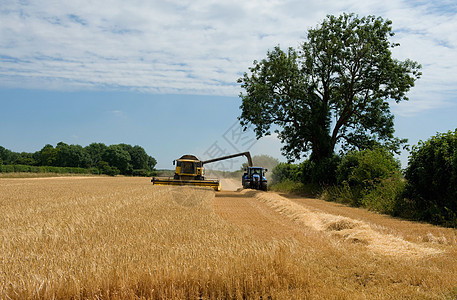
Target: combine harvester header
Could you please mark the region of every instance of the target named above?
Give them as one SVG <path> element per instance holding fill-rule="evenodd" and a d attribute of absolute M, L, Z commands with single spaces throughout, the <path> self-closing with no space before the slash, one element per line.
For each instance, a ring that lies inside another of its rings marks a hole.
<path fill-rule="evenodd" d="M 176 165 L 174 177 L 153 177 L 151 182 L 156 185 L 172 185 L 181 186 L 186 185 L 195 186 L 210 187 L 217 191 L 221 190 L 220 180 L 216 179 L 205 179 L 203 165 L 206 164 L 242 156 L 246 156 L 249 167 L 252 167 L 252 161 L 250 152 L 244 152 L 221 157 L 204 161 L 199 160 L 195 155 L 184 155 L 180 158 L 173 161 L 173 165 Z"/>

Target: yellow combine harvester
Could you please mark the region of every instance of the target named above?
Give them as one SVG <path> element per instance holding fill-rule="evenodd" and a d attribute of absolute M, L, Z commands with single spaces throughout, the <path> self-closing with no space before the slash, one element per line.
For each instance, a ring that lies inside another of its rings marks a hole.
<path fill-rule="evenodd" d="M 184 155 L 180 158 L 172 162 L 176 165 L 174 177 L 153 177 L 151 182 L 156 185 L 175 185 L 179 186 L 186 185 L 208 187 L 212 187 L 216 192 L 221 190 L 220 180 L 216 179 L 205 179 L 203 165 L 214 162 L 229 159 L 240 156 L 246 156 L 248 160 L 248 165 L 252 167 L 252 161 L 249 151 L 221 157 L 204 161 L 199 160 L 195 155 Z"/>

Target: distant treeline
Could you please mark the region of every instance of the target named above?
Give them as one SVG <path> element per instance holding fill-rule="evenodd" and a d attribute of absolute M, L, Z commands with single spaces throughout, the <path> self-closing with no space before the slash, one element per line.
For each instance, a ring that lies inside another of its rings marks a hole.
<path fill-rule="evenodd" d="M 145 176 L 150 176 L 155 170 L 156 161 L 154 157 L 149 156 L 141 146 L 133 146 L 126 144 L 120 144 L 108 146 L 102 143 L 93 143 L 85 147 L 78 145 L 69 145 L 60 141 L 55 147 L 49 144 L 45 145 L 41 150 L 33 153 L 22 152 L 20 153 L 12 151 L 0 146 L 0 172 L 36 172 L 41 173 L 48 172 L 63 173 L 61 172 L 76 173 L 105 174 L 114 176 L 120 174 L 124 175 Z"/>

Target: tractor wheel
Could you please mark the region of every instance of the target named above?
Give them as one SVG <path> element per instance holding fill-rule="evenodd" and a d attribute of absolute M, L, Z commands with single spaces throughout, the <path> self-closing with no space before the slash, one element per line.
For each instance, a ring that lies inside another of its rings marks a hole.
<path fill-rule="evenodd" d="M 261 186 L 261 190 L 266 191 L 267 191 L 267 184 L 266 183 L 262 183 Z"/>

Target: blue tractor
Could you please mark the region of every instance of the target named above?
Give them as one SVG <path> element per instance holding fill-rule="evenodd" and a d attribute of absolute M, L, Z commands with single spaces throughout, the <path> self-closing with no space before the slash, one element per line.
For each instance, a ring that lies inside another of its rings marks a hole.
<path fill-rule="evenodd" d="M 267 169 L 266 169 L 262 167 L 254 167 L 250 166 L 245 169 L 245 173 L 243 174 L 242 181 L 243 188 L 247 188 L 266 191 L 267 189 L 267 180 L 265 176 Z"/>

